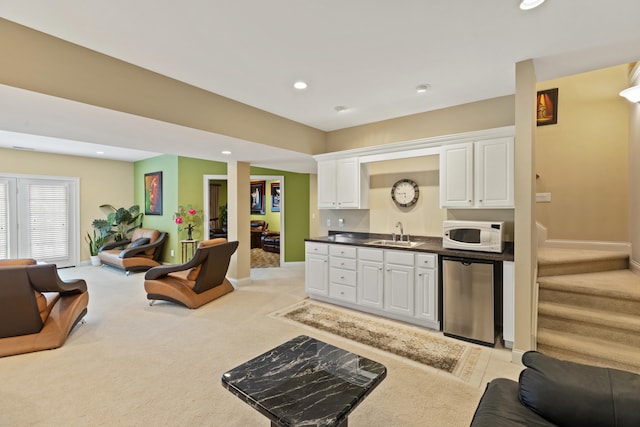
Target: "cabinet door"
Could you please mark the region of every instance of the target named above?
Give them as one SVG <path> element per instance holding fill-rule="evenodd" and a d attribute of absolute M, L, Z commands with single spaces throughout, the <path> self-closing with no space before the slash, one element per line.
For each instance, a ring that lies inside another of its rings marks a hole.
<path fill-rule="evenodd" d="M 514 146 L 512 137 L 506 137 L 487 140 L 477 141 L 475 150 L 476 168 L 477 175 L 475 180 L 477 201 L 476 199 L 477 207 L 489 207 L 512 208 L 514 205 Z"/>
<path fill-rule="evenodd" d="M 440 157 L 440 201 L 441 207 L 460 208 L 473 206 L 473 143 L 463 143 L 443 147 Z"/>
<path fill-rule="evenodd" d="M 414 312 L 414 268 L 405 266 L 391 264 L 385 266 L 384 294 L 384 308 L 386 311 L 409 316 L 413 316 Z"/>
<path fill-rule="evenodd" d="M 305 289 L 308 294 L 328 295 L 328 256 L 322 255 L 307 254 L 305 269 Z"/>
<path fill-rule="evenodd" d="M 318 182 L 318 207 L 328 209 L 337 208 L 336 189 L 336 160 L 329 160 L 327 161 L 322 161 L 318 162 L 318 172 L 317 176 Z"/>
<path fill-rule="evenodd" d="M 437 321 L 437 299 L 438 301 L 436 282 L 436 269 L 418 268 L 416 270 L 416 317 L 422 319 Z"/>
<path fill-rule="evenodd" d="M 360 166 L 358 158 L 350 158 L 348 159 L 341 159 L 337 161 L 336 168 L 336 181 L 337 187 L 336 191 L 337 197 L 337 204 L 339 208 L 360 208 L 359 198 L 360 200 L 360 175 L 359 168 Z"/>
<path fill-rule="evenodd" d="M 358 303 L 362 305 L 376 308 L 383 309 L 383 266 L 382 262 L 368 261 L 360 261 L 358 265 Z"/>
<path fill-rule="evenodd" d="M 503 339 L 507 348 L 512 348 L 514 339 L 514 321 L 515 277 L 514 261 L 504 261 L 503 264 Z"/>

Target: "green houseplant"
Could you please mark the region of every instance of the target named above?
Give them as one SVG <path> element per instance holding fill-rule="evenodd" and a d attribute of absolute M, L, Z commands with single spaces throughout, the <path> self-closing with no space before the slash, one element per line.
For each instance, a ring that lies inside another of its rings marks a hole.
<path fill-rule="evenodd" d="M 93 231 L 93 236 L 87 232 L 84 240 L 88 243 L 91 260 L 91 264 L 95 266 L 100 265 L 100 261 L 98 257 L 98 253 L 100 248 L 104 243 L 104 238 L 101 234 L 97 234 L 95 228 Z"/>
<path fill-rule="evenodd" d="M 103 240 L 103 242 L 112 237 L 116 241 L 126 240 L 131 232 L 137 228 L 142 226 L 142 220 L 144 215 L 140 210 L 139 205 L 134 205 L 127 209 L 122 207 L 118 208 L 108 204 L 104 204 L 99 207 L 109 211 L 106 219 L 95 219 L 92 223 L 93 228 L 98 231 Z"/>

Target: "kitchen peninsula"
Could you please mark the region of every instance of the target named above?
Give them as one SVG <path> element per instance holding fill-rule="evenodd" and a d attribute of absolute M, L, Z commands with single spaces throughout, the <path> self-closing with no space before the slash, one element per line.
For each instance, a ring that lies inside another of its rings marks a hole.
<path fill-rule="evenodd" d="M 495 291 L 500 308 L 499 324 L 503 324 L 503 335 L 507 346 L 512 342 L 513 316 L 513 264 L 514 258 L 513 243 L 508 242 L 503 253 L 475 252 L 442 248 L 442 237 L 411 236 L 411 246 L 404 242 L 393 243 L 393 236 L 386 234 L 355 232 L 330 232 L 328 236 L 306 239 L 306 272 L 305 289 L 310 298 L 438 330 L 441 330 L 442 306 L 442 285 L 438 273 L 441 269 L 441 256 L 449 256 L 494 262 L 497 279 Z"/>

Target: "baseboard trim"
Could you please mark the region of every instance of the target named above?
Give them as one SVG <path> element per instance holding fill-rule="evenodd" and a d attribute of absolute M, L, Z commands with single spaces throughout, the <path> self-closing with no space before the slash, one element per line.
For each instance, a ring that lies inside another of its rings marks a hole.
<path fill-rule="evenodd" d="M 512 349 L 512 353 L 511 354 L 512 358 L 511 363 L 522 365 L 522 358 L 524 354 L 526 351 L 521 350 L 517 349 Z"/>
<path fill-rule="evenodd" d="M 241 278 L 239 279 L 227 277 L 227 278 L 236 289 L 239 285 L 240 286 L 248 285 L 252 283 L 252 281 L 250 277 Z"/>
<path fill-rule="evenodd" d="M 547 247 L 571 249 L 583 249 L 598 250 L 622 252 L 631 253 L 631 244 L 628 242 L 618 242 L 596 241 L 566 240 L 553 239 L 545 240 L 542 244 L 543 247 Z"/>
<path fill-rule="evenodd" d="M 635 273 L 638 274 L 640 274 L 640 263 L 636 261 L 632 260 L 630 260 L 630 270 Z"/>
<path fill-rule="evenodd" d="M 300 261 L 296 262 L 285 262 L 280 265 L 283 267 L 303 267 L 305 266 L 305 262 L 303 261 Z"/>

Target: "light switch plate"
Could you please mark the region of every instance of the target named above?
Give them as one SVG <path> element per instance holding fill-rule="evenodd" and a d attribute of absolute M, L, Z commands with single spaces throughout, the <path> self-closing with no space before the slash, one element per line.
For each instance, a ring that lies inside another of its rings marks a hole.
<path fill-rule="evenodd" d="M 549 192 L 545 193 L 536 193 L 536 202 L 540 203 L 541 202 L 551 202 L 551 193 Z"/>

